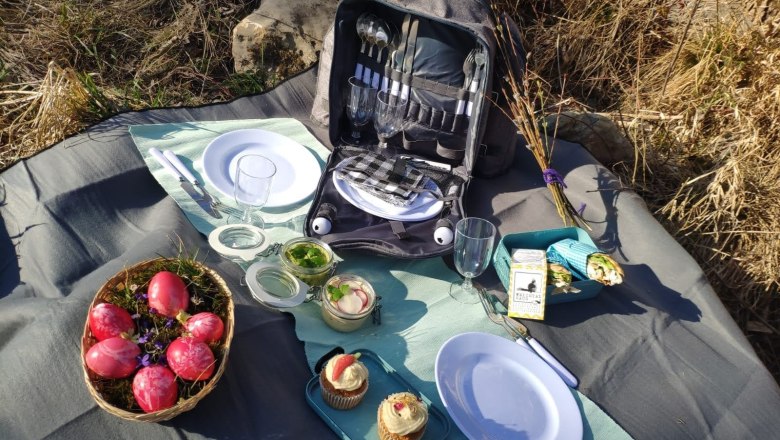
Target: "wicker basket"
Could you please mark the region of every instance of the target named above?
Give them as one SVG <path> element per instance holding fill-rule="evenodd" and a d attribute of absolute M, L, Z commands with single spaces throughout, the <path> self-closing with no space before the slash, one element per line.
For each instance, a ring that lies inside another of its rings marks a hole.
<path fill-rule="evenodd" d="M 201 269 L 227 297 L 227 317 L 224 321 L 224 331 L 220 344 L 221 354 L 215 351 L 215 357 L 219 365 L 210 379 L 197 394 L 166 409 L 149 413 L 129 411 L 115 406 L 106 401 L 93 384 L 100 378 L 89 370 L 85 363 L 85 357 L 87 352 L 97 341 L 90 331 L 88 316 L 84 328 L 81 346 L 81 362 L 84 376 L 89 392 L 99 406 L 111 414 L 127 420 L 150 422 L 156 422 L 168 420 L 186 411 L 190 410 L 215 387 L 217 382 L 224 372 L 234 331 L 234 307 L 232 295 L 224 280 L 213 270 L 195 261 L 189 261 L 193 265 Z M 175 259 L 157 258 L 136 264 L 114 275 L 99 289 L 89 308 L 106 301 L 110 293 L 109 289 L 122 283 L 126 280 L 128 275 L 136 271 L 143 270 L 157 263 L 174 260 Z"/>

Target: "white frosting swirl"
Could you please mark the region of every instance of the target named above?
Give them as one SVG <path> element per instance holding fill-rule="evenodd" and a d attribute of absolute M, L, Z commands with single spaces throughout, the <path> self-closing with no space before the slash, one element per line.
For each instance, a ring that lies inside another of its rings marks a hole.
<path fill-rule="evenodd" d="M 333 356 L 326 365 L 325 370 L 326 379 L 332 384 L 335 389 L 350 391 L 360 388 L 368 376 L 368 371 L 364 364 L 358 361 L 357 360 L 350 365 L 346 367 L 339 377 L 335 380 L 333 380 L 333 371 L 338 359 L 346 355 L 339 355 Z"/>
<path fill-rule="evenodd" d="M 418 400 L 416 396 L 407 392 L 402 392 L 389 395 L 381 404 L 380 409 L 381 419 L 388 431 L 398 435 L 406 435 L 418 431 L 426 425 L 428 418 L 428 410 L 424 403 Z"/>

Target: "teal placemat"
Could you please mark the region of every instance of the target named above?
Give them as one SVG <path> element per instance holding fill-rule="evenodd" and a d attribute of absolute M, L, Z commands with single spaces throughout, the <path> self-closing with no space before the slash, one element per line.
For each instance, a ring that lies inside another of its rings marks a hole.
<path fill-rule="evenodd" d="M 445 412 L 436 388 L 434 373 L 435 359 L 440 347 L 449 338 L 460 333 L 477 331 L 505 336 L 502 329 L 488 320 L 480 304 L 462 305 L 448 296 L 449 284 L 461 278 L 447 267 L 439 257 L 422 260 L 400 260 L 340 251 L 339 273 L 355 273 L 367 279 L 382 298 L 382 322 L 379 327 L 368 323 L 356 332 L 346 334 L 333 331 L 322 321 L 320 305 L 311 301 L 289 310 L 295 317 L 297 337 L 304 342 L 307 359 L 312 367 L 321 356 L 339 345 L 350 351 L 360 348 L 370 349 L 386 360 L 415 388 L 429 397 L 433 403 Z M 293 119 L 268 119 L 213 122 L 201 122 L 131 126 L 130 133 L 155 178 L 174 199 L 199 231 L 207 234 L 221 223 L 205 214 L 179 186 L 178 181 L 168 174 L 148 153 L 149 148 L 170 149 L 181 156 L 203 183 L 202 165 L 198 162 L 204 148 L 218 135 L 237 129 L 260 128 L 287 136 L 307 147 L 325 164 L 328 152 L 308 131 L 303 124 Z M 631 437 L 593 402 L 577 390 L 571 390 L 583 414 L 584 439 L 625 439 Z M 285 212 L 263 213 L 267 222 L 281 222 L 306 213 L 311 202 L 310 198 L 300 205 L 292 206 Z M 268 230 L 272 240 L 282 242 L 297 235 L 287 227 L 275 227 Z M 463 438 L 454 423 L 451 438 Z"/>
<path fill-rule="evenodd" d="M 310 150 L 324 168 L 329 152 L 299 121 L 289 118 L 277 118 L 275 119 L 258 119 L 211 122 L 191 122 L 139 125 L 130 126 L 129 131 L 135 144 L 154 177 L 182 209 L 187 217 L 198 230 L 207 235 L 212 230 L 228 221 L 228 216 L 224 214 L 222 219 L 216 219 L 208 215 L 180 186 L 178 180 L 163 168 L 148 152 L 153 147 L 161 151 L 172 150 L 206 188 L 212 196 L 218 197 L 221 202 L 232 207 L 237 207 L 233 199 L 222 194 L 209 184 L 205 179 L 201 157 L 206 146 L 219 135 L 236 130 L 252 128 L 266 130 L 286 136 Z M 290 219 L 299 219 L 306 214 L 311 203 L 313 195 L 299 203 L 282 209 L 262 209 L 263 217 L 268 226 L 269 234 L 279 242 L 293 237 L 291 230 L 283 225 Z"/>

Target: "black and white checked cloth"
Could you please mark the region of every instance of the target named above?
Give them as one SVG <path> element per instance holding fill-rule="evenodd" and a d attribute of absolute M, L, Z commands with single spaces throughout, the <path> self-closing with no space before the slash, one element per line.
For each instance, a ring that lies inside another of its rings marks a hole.
<path fill-rule="evenodd" d="M 396 157 L 392 158 L 371 152 L 366 152 L 344 161 L 335 170 L 337 177 L 346 181 L 349 185 L 367 192 L 395 206 L 407 206 L 412 203 L 420 192 L 431 191 L 427 186 L 428 178 L 419 170 L 413 166 L 405 159 Z"/>

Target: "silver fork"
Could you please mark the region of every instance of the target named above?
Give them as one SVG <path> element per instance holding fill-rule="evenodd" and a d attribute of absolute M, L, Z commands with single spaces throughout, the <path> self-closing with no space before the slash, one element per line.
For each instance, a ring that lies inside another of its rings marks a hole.
<path fill-rule="evenodd" d="M 211 199 L 210 204 L 213 208 L 226 214 L 232 216 L 241 218 L 243 216 L 243 212 L 238 209 L 225 204 L 221 201 L 218 197 L 211 195 Z M 205 187 L 204 190 L 205 193 Z"/>
<path fill-rule="evenodd" d="M 478 295 L 485 311 L 491 321 L 502 326 L 515 340 L 518 344 L 533 351 L 543 359 L 561 378 L 569 387 L 576 388 L 578 385 L 578 379 L 556 359 L 550 352 L 528 333 L 527 329 L 522 329 L 518 328 L 521 324 L 511 319 L 515 326 L 509 324 L 510 319 L 497 313 L 492 303 L 487 296 L 489 294 L 482 289 L 478 289 Z"/>
<path fill-rule="evenodd" d="M 518 344 L 525 346 L 529 349 L 531 348 L 527 345 L 519 332 L 515 329 L 507 324 L 501 315 L 500 316 L 496 313 L 492 304 L 487 297 L 487 293 L 478 288 L 478 294 L 484 310 L 489 318 L 492 322 L 499 325 L 512 337 L 516 340 Z"/>
<path fill-rule="evenodd" d="M 472 49 L 467 55 L 464 61 L 463 66 L 464 80 L 462 88 L 466 88 L 470 86 L 475 69 L 475 57 L 477 49 Z M 463 114 L 465 110 L 466 105 L 466 101 L 462 100 L 458 100 L 457 105 L 455 112 L 456 115 Z"/>

